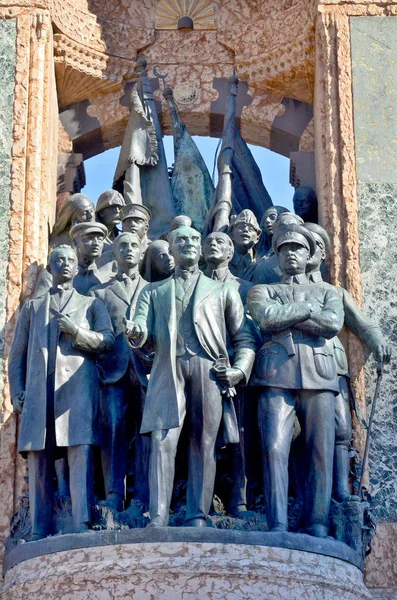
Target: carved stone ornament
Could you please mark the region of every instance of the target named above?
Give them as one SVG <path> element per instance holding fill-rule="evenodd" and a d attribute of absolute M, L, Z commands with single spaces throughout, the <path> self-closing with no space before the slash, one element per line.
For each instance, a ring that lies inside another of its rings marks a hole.
<path fill-rule="evenodd" d="M 156 20 L 155 25 L 156 29 L 178 29 L 178 22 L 181 17 L 190 17 L 193 21 L 194 29 L 216 29 L 214 8 L 212 0 L 160 0 L 159 4 L 156 11 Z"/>
<path fill-rule="evenodd" d="M 194 102 L 198 99 L 199 95 L 199 90 L 193 83 L 187 82 L 182 82 L 175 87 L 174 92 L 174 98 L 178 104 L 182 104 L 186 105 Z"/>

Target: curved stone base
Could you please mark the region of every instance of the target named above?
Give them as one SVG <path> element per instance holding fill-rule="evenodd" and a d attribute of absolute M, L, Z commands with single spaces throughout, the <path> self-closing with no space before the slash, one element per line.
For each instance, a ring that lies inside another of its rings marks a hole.
<path fill-rule="evenodd" d="M 307 600 L 369 600 L 371 595 L 363 583 L 361 570 L 344 560 L 311 552 L 289 548 L 231 543 L 219 543 L 188 541 L 163 541 L 138 541 L 134 543 L 117 543 L 110 545 L 78 544 L 79 547 L 24 559 L 7 570 L 1 600 L 92 600 L 124 599 L 135 600 L 252 600 L 270 599 Z M 79 534 L 80 540 L 89 539 L 91 534 Z M 22 546 L 32 546 L 43 542 L 33 542 Z"/>

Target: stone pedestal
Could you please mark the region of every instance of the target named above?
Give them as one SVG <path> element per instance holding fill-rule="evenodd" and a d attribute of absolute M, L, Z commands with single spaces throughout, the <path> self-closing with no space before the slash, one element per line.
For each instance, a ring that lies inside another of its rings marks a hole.
<path fill-rule="evenodd" d="M 314 540 L 309 536 L 297 534 L 278 534 L 281 546 L 260 545 L 261 540 L 273 542 L 273 534 L 256 534 L 239 536 L 240 532 L 214 530 L 203 533 L 182 528 L 172 531 L 168 528 L 157 530 L 113 531 L 59 536 L 41 541 L 28 543 L 13 549 L 5 560 L 5 582 L 0 598 L 4 600 L 58 600 L 120 599 L 139 600 L 248 600 L 275 599 L 299 600 L 303 598 L 325 600 L 369 600 L 371 596 L 364 584 L 361 570 L 349 561 L 349 549 L 343 543 L 326 540 Z M 296 549 L 300 545 L 314 547 L 318 542 L 320 553 Z M 325 556 L 328 546 L 334 554 L 345 557 Z M 245 539 L 245 543 L 232 543 L 239 539 Z M 222 543 L 215 542 L 221 533 Z M 201 538 L 206 541 L 193 541 Z"/>

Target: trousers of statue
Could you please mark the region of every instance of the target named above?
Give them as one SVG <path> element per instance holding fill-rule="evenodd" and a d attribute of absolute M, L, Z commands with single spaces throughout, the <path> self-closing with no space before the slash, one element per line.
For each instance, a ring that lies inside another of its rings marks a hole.
<path fill-rule="evenodd" d="M 345 376 L 341 376 L 339 380 L 340 386 L 340 392 L 335 399 L 335 443 L 334 466 L 334 496 L 338 499 L 349 493 L 349 482 L 348 484 L 350 466 L 349 449 L 352 436 L 352 425 L 350 395 L 350 391 L 349 384 Z"/>
<path fill-rule="evenodd" d="M 205 519 L 209 512 L 212 500 L 216 469 L 215 444 L 222 416 L 222 403 L 219 388 L 211 371 L 214 362 L 208 358 L 197 355 L 186 355 L 176 359 L 176 384 L 184 394 L 185 401 L 180 407 L 180 426 L 169 430 L 152 431 L 149 476 L 150 500 L 150 516 L 152 521 L 157 521 L 164 525 L 168 523 L 174 480 L 176 451 L 181 431 L 186 420 L 189 428 L 187 500 L 186 522 L 195 519 Z"/>
<path fill-rule="evenodd" d="M 139 432 L 142 416 L 144 397 L 144 389 L 131 385 L 128 373 L 119 381 L 110 385 L 101 386 L 100 398 L 102 429 L 101 458 L 106 498 L 113 492 L 124 498 L 125 488 L 125 478 L 128 470 L 127 463 L 129 440 L 134 439 L 134 498 L 148 504 L 148 480 L 150 441 L 146 436 L 141 436 Z M 127 423 L 132 427 L 127 427 Z"/>
<path fill-rule="evenodd" d="M 40 451 L 32 451 L 27 453 L 29 476 L 29 497 L 32 526 L 32 534 L 44 537 L 52 533 L 53 500 L 54 486 L 54 448 L 47 448 Z M 65 448 L 68 466 L 73 522 L 76 530 L 83 524 L 89 524 L 91 520 L 91 507 L 93 503 L 93 454 L 91 445 L 78 445 Z"/>
<path fill-rule="evenodd" d="M 328 518 L 331 499 L 333 462 L 335 438 L 335 396 L 333 392 L 323 391 L 281 389 L 268 387 L 263 389 L 259 397 L 258 416 L 263 462 L 265 506 L 269 530 L 279 524 L 288 528 L 288 463 L 295 419 L 297 417 L 302 431 L 304 447 L 305 472 L 304 493 L 304 516 L 306 529 L 316 524 L 328 527 Z"/>

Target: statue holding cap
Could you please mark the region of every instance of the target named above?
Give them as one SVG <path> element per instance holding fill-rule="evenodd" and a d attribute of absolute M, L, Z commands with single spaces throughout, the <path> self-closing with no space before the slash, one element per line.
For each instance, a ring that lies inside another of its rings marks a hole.
<path fill-rule="evenodd" d="M 78 261 L 78 271 L 74 279 L 74 288 L 81 294 L 88 295 L 91 288 L 110 279 L 111 275 L 106 270 L 102 271 L 97 267 L 96 261 L 101 257 L 104 243 L 107 235 L 107 230 L 106 226 L 100 223 L 94 222 L 92 223 L 82 223 L 74 225 L 70 231 L 70 238 L 76 250 Z"/>
<path fill-rule="evenodd" d="M 80 532 L 87 530 L 91 520 L 90 510 L 93 500 L 93 466 L 92 447 L 100 444 L 99 399 L 99 382 L 96 364 L 96 355 L 109 351 L 114 343 L 114 337 L 108 313 L 100 300 L 80 295 L 73 287 L 73 280 L 78 268 L 76 253 L 70 246 L 61 245 L 50 254 L 50 269 L 52 277 L 52 286 L 43 296 L 26 302 L 22 308 L 15 331 L 9 358 L 9 378 L 11 395 L 14 411 L 21 414 L 18 444 L 18 451 L 28 460 L 29 476 L 29 498 L 33 540 L 55 533 L 52 529 L 52 517 L 55 460 L 60 458 L 68 460 L 72 511 L 75 531 Z"/>
<path fill-rule="evenodd" d="M 141 241 L 137 234 L 123 232 L 114 240 L 112 252 L 118 268 L 115 278 L 108 282 L 91 289 L 90 294 L 102 300 L 108 310 L 116 338 L 112 352 L 98 357 L 98 365 L 101 384 L 100 399 L 102 427 L 101 459 L 107 505 L 116 510 L 122 510 L 127 469 L 128 439 L 135 439 L 135 465 L 134 498 L 148 505 L 148 464 L 150 449 L 150 440 L 139 433 L 147 384 L 147 370 L 137 352 L 127 342 L 124 335 L 124 320 L 134 318 L 136 304 L 140 293 L 147 283 L 139 274 L 139 264 L 142 257 Z"/>
<path fill-rule="evenodd" d="M 318 224 L 309 222 L 304 224 L 316 240 L 316 250 L 308 263 L 307 274 L 310 282 L 322 286 L 326 289 L 333 289 L 338 293 L 342 300 L 344 311 L 344 325 L 354 333 L 369 349 L 378 363 L 389 364 L 391 356 L 391 348 L 384 338 L 381 330 L 358 306 L 349 292 L 344 288 L 332 285 L 324 281 L 321 272 L 321 266 L 331 246 L 328 232 Z M 343 345 L 337 336 L 328 341 L 334 356 L 339 380 L 340 391 L 336 397 L 335 410 L 335 441 L 333 493 L 336 500 L 340 502 L 352 500 L 359 500 L 359 496 L 352 496 L 349 491 L 349 478 L 350 464 L 349 451 L 352 435 L 352 423 L 350 406 L 354 405 L 354 398 L 351 398 L 352 391 L 347 360 Z"/>
<path fill-rule="evenodd" d="M 253 248 L 258 241 L 261 231 L 257 220 L 253 212 L 249 209 L 245 209 L 230 222 L 228 233 L 234 244 L 234 254 L 229 264 L 229 268 L 234 275 L 243 279 L 249 280 L 254 262 L 254 257 Z"/>
<path fill-rule="evenodd" d="M 296 416 L 299 420 L 304 442 L 306 471 L 304 507 L 305 532 L 318 537 L 327 537 L 329 529 L 329 515 L 332 487 L 332 475 L 335 434 L 335 397 L 339 392 L 339 383 L 334 360 L 326 340 L 337 335 L 343 324 L 343 306 L 337 291 L 309 282 L 306 272 L 307 265 L 316 248 L 315 239 L 305 227 L 297 224 L 289 224 L 278 228 L 273 235 L 273 248 L 278 254 L 283 277 L 279 284 L 254 286 L 248 293 L 247 305 L 252 317 L 262 332 L 264 343 L 258 354 L 251 384 L 260 388 L 258 416 L 263 460 L 265 504 L 269 530 L 285 532 L 288 528 L 288 461 Z"/>
<path fill-rule="evenodd" d="M 186 416 L 189 423 L 189 469 L 187 485 L 186 526 L 205 527 L 212 500 L 216 467 L 215 444 L 222 417 L 222 391 L 226 392 L 241 382 L 248 382 L 255 354 L 256 342 L 247 323 L 242 302 L 236 289 L 229 284 L 212 281 L 199 271 L 198 264 L 201 253 L 201 235 L 191 227 L 181 227 L 169 233 L 169 243 L 175 262 L 175 274 L 167 279 L 147 286 L 141 293 L 133 321 L 127 322 L 126 333 L 134 347 L 143 347 L 148 338 L 154 340 L 155 356 L 148 386 L 141 428 L 142 434 L 151 434 L 151 451 L 149 475 L 151 526 L 167 526 L 169 517 L 169 510 L 173 488 L 175 457 L 179 438 Z M 229 363 L 227 335 L 234 350 L 233 368 Z"/>

